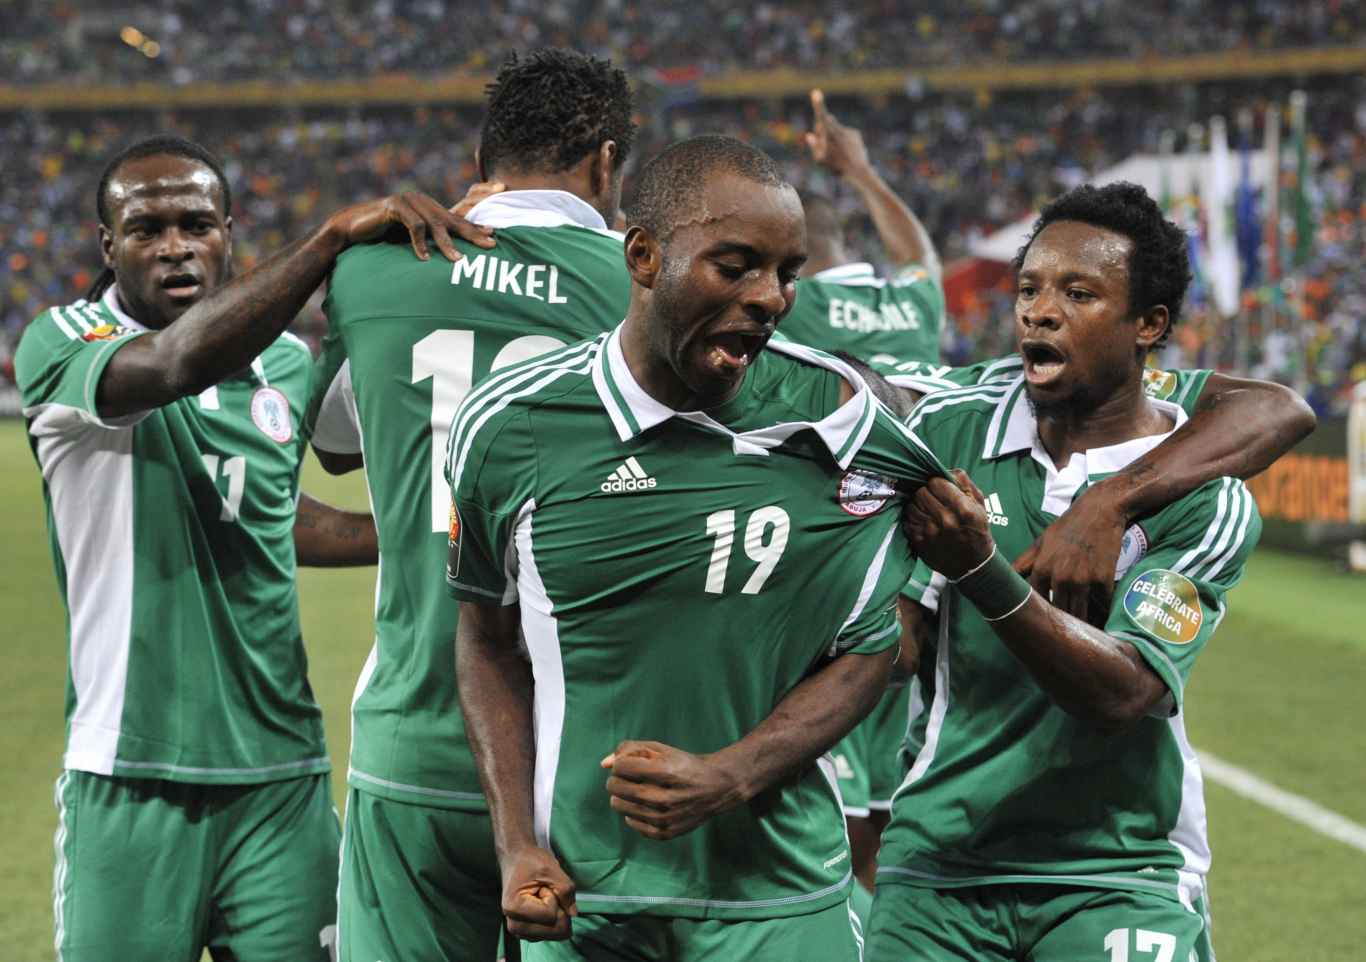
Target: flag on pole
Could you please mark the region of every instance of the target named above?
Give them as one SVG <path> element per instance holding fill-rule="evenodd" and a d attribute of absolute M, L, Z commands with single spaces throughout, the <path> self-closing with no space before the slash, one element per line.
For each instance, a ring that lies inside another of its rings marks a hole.
<path fill-rule="evenodd" d="M 1234 189 L 1232 160 L 1228 144 L 1226 124 L 1222 116 L 1214 116 L 1210 123 L 1210 147 L 1203 194 L 1207 250 L 1206 274 L 1211 302 L 1219 314 L 1227 319 L 1238 311 L 1240 296 L 1240 277 L 1237 248 L 1232 223 L 1232 210 Z"/>
<path fill-rule="evenodd" d="M 1295 149 L 1296 165 L 1295 187 L 1292 195 L 1295 235 L 1293 262 L 1296 267 L 1302 267 L 1310 260 L 1313 250 L 1314 226 L 1310 195 L 1310 176 L 1308 152 L 1306 111 L 1308 95 L 1303 91 L 1294 91 L 1291 96 L 1291 111 L 1292 135 Z"/>
<path fill-rule="evenodd" d="M 1281 225 L 1280 186 L 1281 163 L 1280 134 L 1281 117 L 1279 107 L 1273 105 L 1268 108 L 1265 118 L 1265 140 L 1264 147 L 1267 159 L 1266 201 L 1268 209 L 1265 230 L 1267 281 L 1277 285 L 1281 276 Z"/>
<path fill-rule="evenodd" d="M 1258 194 L 1252 183 L 1250 145 L 1252 130 L 1252 115 L 1250 110 L 1243 110 L 1239 117 L 1239 177 L 1234 201 L 1235 229 L 1239 261 L 1241 266 L 1240 287 L 1244 290 L 1254 288 L 1260 280 L 1260 255 L 1262 239 L 1262 226 L 1259 216 Z"/>

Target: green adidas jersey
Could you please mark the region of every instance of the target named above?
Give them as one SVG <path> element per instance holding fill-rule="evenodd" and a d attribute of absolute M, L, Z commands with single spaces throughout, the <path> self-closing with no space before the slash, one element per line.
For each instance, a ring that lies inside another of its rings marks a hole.
<path fill-rule="evenodd" d="M 780 324 L 785 338 L 826 351 L 842 350 L 862 359 L 879 355 L 885 362 L 910 361 L 937 363 L 945 312 L 944 294 L 940 281 L 924 268 L 915 264 L 899 270 L 890 278 L 878 277 L 869 263 L 853 263 L 819 272 L 798 282 L 796 303 Z"/>
<path fill-rule="evenodd" d="M 536 757 L 534 818 L 539 843 L 552 849 L 576 881 L 582 910 L 718 918 L 767 918 L 809 913 L 844 900 L 852 876 L 834 774 L 828 763 L 812 767 L 746 806 L 712 819 L 686 836 L 665 842 L 647 840 L 625 827 L 608 803 L 598 762 L 628 738 L 654 739 L 698 754 L 718 750 L 752 731 L 802 679 L 832 656 L 883 651 L 897 643 L 895 597 L 909 573 L 909 554 L 898 525 L 899 484 L 911 489 L 943 469 L 843 363 L 803 346 L 773 343 L 755 359 L 736 398 L 710 411 L 675 412 L 644 394 L 625 365 L 618 330 L 494 376 L 473 391 L 457 415 L 448 456 L 455 508 L 447 579 L 460 600 L 520 606 L 521 627 L 535 676 Z M 838 404 L 842 376 L 860 389 L 847 404 Z"/>
<path fill-rule="evenodd" d="M 29 324 L 16 355 L 16 369 L 31 445 L 43 476 L 50 541 L 68 621 L 67 742 L 64 767 L 96 773 L 194 782 L 255 783 L 329 770 L 319 709 L 309 688 L 297 608 L 292 532 L 303 443 L 295 427 L 301 417 L 310 364 L 308 348 L 290 334 L 274 342 L 246 371 L 200 393 L 156 409 L 116 419 L 100 418 L 95 401 L 99 380 L 113 355 L 147 331 L 121 311 L 114 288 L 101 301 L 51 308 Z"/>
<path fill-rule="evenodd" d="M 1209 863 L 1200 768 L 1186 737 L 1182 710 L 1184 686 L 1197 656 L 1223 616 L 1226 591 L 1236 583 L 1261 531 L 1257 508 L 1242 482 L 1227 478 L 1213 481 L 1131 527 L 1125 535 L 1106 632 L 1130 642 L 1170 690 L 1159 712 L 1118 737 L 1104 734 L 1058 709 L 969 603 L 949 587 L 941 597 L 931 699 L 909 742 L 919 754 L 897 795 L 879 858 L 878 883 L 943 886 L 1030 882 L 1146 890 L 1173 897 L 1197 889 Z M 945 463 L 963 466 L 985 494 L 989 519 L 998 547 L 1007 558 L 1017 557 L 1090 484 L 1123 468 L 1166 436 L 1146 437 L 1077 455 L 1059 472 L 1039 443 L 1021 378 L 929 396 L 917 408 L 910 424 Z M 1180 424 L 1186 413 L 1171 402 L 1158 402 Z"/>
<path fill-rule="evenodd" d="M 482 809 L 485 804 L 457 702 L 452 649 L 458 610 L 437 573 L 446 560 L 451 497 L 443 476 L 447 437 L 453 414 L 473 384 L 507 366 L 604 331 L 623 317 L 630 294 L 620 235 L 606 230 L 601 215 L 577 197 L 560 191 L 517 191 L 496 195 L 473 208 L 469 219 L 497 229 L 498 247 L 487 251 L 465 244 L 461 261 L 418 261 L 404 245 L 378 244 L 353 248 L 338 259 L 324 308 L 331 324 L 312 386 L 307 423 L 314 446 L 337 453 L 363 453 L 380 550 L 374 646 L 361 675 L 353 705 L 353 735 L 349 781 L 354 788 L 394 799 L 451 808 Z"/>

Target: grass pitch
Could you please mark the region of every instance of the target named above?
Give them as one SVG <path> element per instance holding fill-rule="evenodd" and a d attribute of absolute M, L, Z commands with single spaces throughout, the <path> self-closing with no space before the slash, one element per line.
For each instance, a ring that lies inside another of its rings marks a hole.
<path fill-rule="evenodd" d="M 1366 822 L 1366 775 L 1363 694 L 1366 690 L 1366 580 L 1339 573 L 1328 563 L 1262 550 L 1255 555 L 1246 579 L 1231 595 L 1230 613 L 1196 669 L 1187 696 L 1188 723 L 1193 744 L 1359 822 Z M 0 958 L 22 962 L 52 959 L 53 786 L 61 760 L 66 659 L 64 615 L 56 593 L 38 477 L 20 422 L 0 421 L 0 607 L 6 623 L 8 666 L 0 681 L 0 881 Z M 1215 862 L 1211 879 L 1216 949 L 1226 962 L 1349 962 L 1361 959 L 1366 937 L 1366 856 L 1212 783 L 1206 789 Z M 303 570 L 299 581 L 313 688 L 324 708 L 338 802 L 343 799 L 350 695 L 370 645 L 374 570 Z M 330 479 L 310 461 L 303 487 L 316 496 L 345 506 L 365 506 L 360 478 Z"/>

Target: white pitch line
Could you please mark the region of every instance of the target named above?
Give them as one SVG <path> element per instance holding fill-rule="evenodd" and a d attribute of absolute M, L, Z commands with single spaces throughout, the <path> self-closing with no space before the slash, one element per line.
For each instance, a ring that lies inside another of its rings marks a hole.
<path fill-rule="evenodd" d="M 1277 787 L 1249 771 L 1219 758 L 1201 749 L 1198 754 L 1202 771 L 1213 781 L 1248 799 L 1258 803 L 1321 834 L 1366 853 L 1366 827 L 1309 799 Z"/>

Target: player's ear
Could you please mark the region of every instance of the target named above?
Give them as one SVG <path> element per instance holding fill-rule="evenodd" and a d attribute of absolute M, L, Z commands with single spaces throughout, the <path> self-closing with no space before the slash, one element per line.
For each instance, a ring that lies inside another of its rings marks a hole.
<path fill-rule="evenodd" d="M 637 225 L 627 229 L 624 245 L 625 261 L 633 282 L 647 289 L 652 289 L 662 266 L 662 250 L 656 238 L 644 227 Z"/>
<path fill-rule="evenodd" d="M 233 219 L 229 216 L 224 219 L 223 225 L 224 243 L 224 255 L 226 260 L 230 261 L 232 253 L 232 235 Z"/>
<path fill-rule="evenodd" d="M 99 224 L 99 240 L 103 265 L 108 268 L 114 269 L 114 262 L 112 253 L 113 241 L 113 234 L 111 230 L 103 224 Z"/>
<path fill-rule="evenodd" d="M 1156 305 L 1138 316 L 1135 335 L 1137 348 L 1145 353 L 1151 350 L 1167 331 L 1170 325 L 1170 315 L 1168 309 L 1165 305 Z"/>
<path fill-rule="evenodd" d="M 600 197 L 611 196 L 614 176 L 616 171 L 615 158 L 617 154 L 617 146 L 615 141 L 609 139 L 603 142 L 594 156 L 590 171 L 590 176 L 594 195 Z"/>

